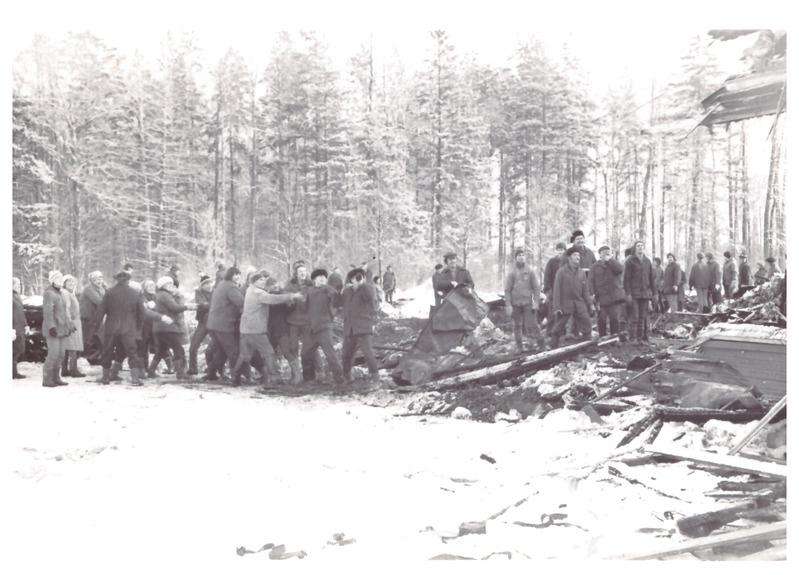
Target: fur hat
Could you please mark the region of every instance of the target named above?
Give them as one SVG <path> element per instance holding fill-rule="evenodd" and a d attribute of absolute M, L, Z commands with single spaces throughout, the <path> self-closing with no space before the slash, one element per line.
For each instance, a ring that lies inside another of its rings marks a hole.
<path fill-rule="evenodd" d="M 172 277 L 170 276 L 161 276 L 156 282 L 156 287 L 157 289 L 161 289 L 167 285 L 169 284 L 173 284 L 174 286 L 174 281 Z"/>
<path fill-rule="evenodd" d="M 744 258 L 744 260 L 747 256 L 745 252 L 741 252 L 739 255 L 739 258 Z"/>
<path fill-rule="evenodd" d="M 698 252 L 696 255 L 697 259 L 699 260 L 703 260 L 705 256 L 704 255 L 702 252 Z"/>
<path fill-rule="evenodd" d="M 212 279 L 211 277 L 205 274 L 201 274 L 200 279 L 200 284 L 201 288 L 205 283 L 209 283 L 213 280 Z"/>
<path fill-rule="evenodd" d="M 252 284 L 265 277 L 269 277 L 267 276 L 269 275 L 262 271 L 256 271 L 249 274 L 249 283 Z"/>
<path fill-rule="evenodd" d="M 439 263 L 437 263 L 434 268 L 436 271 L 440 270 L 444 267 L 443 264 Z"/>
<path fill-rule="evenodd" d="M 72 279 L 70 280 L 76 281 L 74 276 L 73 276 L 69 274 L 66 274 L 62 276 L 62 283 L 65 284 L 66 284 L 67 280 Z"/>
<path fill-rule="evenodd" d="M 574 246 L 570 247 L 566 250 L 566 257 L 570 257 L 572 254 L 577 253 L 579 254 L 580 252 L 578 248 Z"/>
<path fill-rule="evenodd" d="M 514 258 L 518 257 L 519 254 L 523 254 L 525 253 L 525 249 L 521 247 L 519 247 L 514 250 Z"/>
<path fill-rule="evenodd" d="M 598 249 L 598 253 L 602 254 L 602 251 L 606 250 L 610 251 L 610 247 L 607 245 L 603 245 Z"/>
<path fill-rule="evenodd" d="M 732 257 L 732 253 L 731 255 L 730 251 L 725 251 L 723 255 L 724 255 L 725 258 L 730 258 Z"/>
<path fill-rule="evenodd" d="M 128 285 L 132 288 L 137 292 L 142 290 L 142 285 L 137 282 L 133 281 L 130 281 Z"/>
<path fill-rule="evenodd" d="M 94 281 L 95 279 L 102 278 L 103 274 L 99 271 L 93 271 L 88 274 L 88 277 L 89 281 Z"/>
<path fill-rule="evenodd" d="M 772 264 L 776 261 L 774 257 L 772 256 L 768 256 L 765 261 L 768 263 Z"/>
<path fill-rule="evenodd" d="M 443 257 L 444 262 L 445 262 L 451 258 L 457 258 L 457 254 L 455 252 L 449 251 L 450 252 L 446 252 Z"/>
<path fill-rule="evenodd" d="M 580 230 L 578 229 L 573 231 L 570 239 L 570 243 L 574 243 L 575 239 L 580 236 L 585 237 L 584 233 Z"/>
<path fill-rule="evenodd" d="M 119 280 L 130 280 L 131 278 L 131 274 L 127 271 L 123 270 L 118 272 L 114 275 L 114 279 Z"/>
<path fill-rule="evenodd" d="M 711 252 L 707 252 L 706 255 L 707 259 L 710 260 L 714 260 L 715 258 L 713 253 Z"/>
<path fill-rule="evenodd" d="M 673 253 L 669 252 L 666 256 L 667 260 L 670 256 L 671 257 L 676 261 L 676 257 Z"/>
<path fill-rule="evenodd" d="M 358 273 L 362 274 L 362 277 L 366 277 L 364 270 L 361 268 L 353 268 L 348 272 L 346 277 L 345 280 L 345 284 L 350 283 L 356 274 L 357 275 Z"/>
<path fill-rule="evenodd" d="M 224 279 L 230 281 L 232 280 L 234 276 L 238 275 L 241 273 L 239 269 L 235 266 L 231 266 L 231 267 L 227 269 L 224 275 Z"/>
<path fill-rule="evenodd" d="M 555 247 L 557 251 L 557 249 L 561 249 L 565 251 L 567 248 L 566 244 L 563 242 L 558 242 Z"/>
<path fill-rule="evenodd" d="M 293 271 L 296 271 L 298 267 L 304 267 L 306 266 L 306 262 L 304 260 L 300 259 L 300 260 L 295 261 L 292 266 Z"/>
<path fill-rule="evenodd" d="M 326 279 L 328 276 L 328 271 L 322 268 L 317 268 L 312 271 L 310 276 L 311 280 L 315 280 L 315 278 L 319 276 L 324 276 Z"/>

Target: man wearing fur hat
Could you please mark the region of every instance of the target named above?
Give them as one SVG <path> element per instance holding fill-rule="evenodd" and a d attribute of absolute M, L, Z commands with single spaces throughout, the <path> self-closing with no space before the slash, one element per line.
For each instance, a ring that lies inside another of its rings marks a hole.
<path fill-rule="evenodd" d="M 474 283 L 470 272 L 465 268 L 458 266 L 458 255 L 454 252 L 448 252 L 443 256 L 445 266 L 439 273 L 435 280 L 435 287 L 437 291 L 442 293 L 442 301 L 448 293 L 458 285 L 464 284 L 473 289 Z"/>
<path fill-rule="evenodd" d="M 310 323 L 309 329 L 310 335 L 307 346 L 303 345 L 301 356 L 301 361 L 303 376 L 306 381 L 313 381 L 316 377 L 316 366 L 315 357 L 318 348 L 321 348 L 336 383 L 342 383 L 344 379 L 342 366 L 337 357 L 334 349 L 332 328 L 334 315 L 341 306 L 341 294 L 327 284 L 328 272 L 320 267 L 312 271 L 311 276 L 314 286 L 307 291 L 307 306 Z"/>
<path fill-rule="evenodd" d="M 553 257 L 549 259 L 545 267 L 543 282 L 543 288 L 546 305 L 548 309 L 546 328 L 547 335 L 551 337 L 555 322 L 551 301 L 552 291 L 556 274 L 559 269 L 567 263 L 565 252 L 568 246 L 563 242 L 558 242 L 555 247 L 556 253 Z"/>
<path fill-rule="evenodd" d="M 123 362 L 114 360 L 116 347 L 122 348 L 130 366 L 131 380 L 133 385 L 142 385 L 141 379 L 144 375 L 144 367 L 137 353 L 136 336 L 141 329 L 144 318 L 144 310 L 138 292 L 129 286 L 130 276 L 127 271 L 120 271 L 114 277 L 117 283 L 108 289 L 94 316 L 94 325 L 96 329 L 105 319 L 104 343 L 101 359 L 103 373 L 100 382 L 105 385 L 109 384 L 112 378 L 117 378 Z"/>
<path fill-rule="evenodd" d="M 43 317 L 42 330 L 47 344 L 47 355 L 43 365 L 43 372 L 42 387 L 55 387 L 68 384 L 61 380 L 60 370 L 65 354 L 65 341 L 68 335 L 76 329 L 72 324 L 67 311 L 67 301 L 61 291 L 63 286 L 63 275 L 59 270 L 54 270 L 49 273 L 48 279 L 49 283 L 43 294 Z"/>
<path fill-rule="evenodd" d="M 596 258 L 592 250 L 585 245 L 585 236 L 582 230 L 573 230 L 570 241 L 574 247 L 576 247 L 580 256 L 580 263 L 583 270 L 587 273 L 591 266 L 596 262 Z"/>
<path fill-rule="evenodd" d="M 590 314 L 594 314 L 594 306 L 589 293 L 587 276 L 581 267 L 580 252 L 576 246 L 571 246 L 566 252 L 567 264 L 561 267 L 556 274 L 551 301 L 556 323 L 553 329 L 551 344 L 552 349 L 558 348 L 561 335 L 565 333 L 566 326 L 570 318 L 574 318 L 575 326 L 581 335 L 581 339 L 585 341 L 590 338 L 591 330 Z"/>
<path fill-rule="evenodd" d="M 630 321 L 631 325 L 630 336 L 631 343 L 649 343 L 647 315 L 652 300 L 655 296 L 656 284 L 655 276 L 651 260 L 644 253 L 644 243 L 641 239 L 634 243 L 634 252 L 625 260 L 624 269 L 624 287 L 627 303 L 632 305 Z"/>
<path fill-rule="evenodd" d="M 525 248 L 517 248 L 514 252 L 514 265 L 506 276 L 504 298 L 507 312 L 513 319 L 513 331 L 516 344 L 516 353 L 524 352 L 523 340 L 522 335 L 535 338 L 539 351 L 545 350 L 546 345 L 535 315 L 539 305 L 540 297 L 539 285 L 535 272 L 525 262 Z"/>
<path fill-rule="evenodd" d="M 305 295 L 301 293 L 285 294 L 278 294 L 267 292 L 267 286 L 276 284 L 276 280 L 263 271 L 258 271 L 250 275 L 250 284 L 245 295 L 240 324 L 239 356 L 233 369 L 233 385 L 240 385 L 242 370 L 251 363 L 254 353 L 258 354 L 263 364 L 263 384 L 274 384 L 279 377 L 275 364 L 275 357 L 274 350 L 269 340 L 268 331 L 270 308 L 273 305 L 287 304 L 293 301 L 300 301 L 305 299 Z M 292 365 L 293 383 L 299 383 L 299 372 L 297 364 Z"/>
<path fill-rule="evenodd" d="M 343 334 L 342 357 L 344 380 L 348 383 L 352 382 L 351 373 L 354 355 L 357 348 L 361 349 L 366 364 L 373 382 L 379 382 L 378 365 L 374 355 L 371 339 L 375 324 L 375 314 L 377 307 L 377 298 L 374 285 L 366 281 L 364 271 L 357 268 L 349 272 L 342 293 Z"/>

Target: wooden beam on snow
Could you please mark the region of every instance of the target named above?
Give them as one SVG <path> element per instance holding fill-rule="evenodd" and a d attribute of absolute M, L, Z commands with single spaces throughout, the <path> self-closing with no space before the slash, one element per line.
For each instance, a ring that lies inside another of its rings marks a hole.
<path fill-rule="evenodd" d="M 787 394 L 780 401 L 775 404 L 749 433 L 737 444 L 728 452 L 728 455 L 735 455 L 744 447 L 787 405 Z"/>
<path fill-rule="evenodd" d="M 785 465 L 752 460 L 740 457 L 701 451 L 691 450 L 674 446 L 666 446 L 644 445 L 642 449 L 646 452 L 712 465 L 738 470 L 745 472 L 778 477 L 783 478 L 787 477 L 787 466 Z"/>

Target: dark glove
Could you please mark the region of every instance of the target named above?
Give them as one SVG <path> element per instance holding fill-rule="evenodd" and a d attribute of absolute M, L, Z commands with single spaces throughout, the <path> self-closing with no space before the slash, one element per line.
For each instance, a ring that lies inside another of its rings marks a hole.
<path fill-rule="evenodd" d="M 49 332 L 50 336 L 55 337 L 57 337 L 57 330 L 55 327 L 51 327 L 50 329 L 49 327 Z"/>

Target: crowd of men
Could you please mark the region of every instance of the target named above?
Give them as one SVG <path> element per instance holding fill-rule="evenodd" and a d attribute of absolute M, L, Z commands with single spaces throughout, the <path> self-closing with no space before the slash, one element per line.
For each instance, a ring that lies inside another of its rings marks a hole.
<path fill-rule="evenodd" d="M 283 380 L 278 358 L 284 358 L 290 371 L 290 383 L 326 381 L 326 370 L 336 384 L 351 383 L 354 354 L 360 349 L 372 380 L 379 379 L 372 341 L 381 300 L 393 304 L 397 280 L 390 264 L 382 277 L 371 275 L 367 263 L 352 268 L 343 279 L 340 270 L 309 269 L 303 260 L 294 262 L 290 279 L 283 285 L 267 271 L 219 266 L 214 277 L 203 275 L 190 303 L 179 289 L 180 266 L 174 265 L 157 280 L 134 281 L 134 268 L 128 263 L 114 275 L 114 286 L 108 287 L 101 272 L 92 271 L 83 290 L 76 295 L 76 278 L 53 269 L 43 296 L 43 332 L 47 347 L 41 384 L 47 388 L 68 385 L 62 377 L 85 377 L 78 368 L 77 356 L 92 354 L 94 340 L 102 344 L 96 354 L 102 367 L 101 385 L 119 381 L 124 360 L 128 362 L 132 385 L 142 385 L 146 379 L 158 377 L 157 368 L 162 361 L 168 373 L 183 381 L 199 376 L 198 353 L 205 342 L 205 381 L 225 380 L 235 386 L 255 379 L 268 386 Z M 544 269 L 542 286 L 537 273 L 527 262 L 525 248 L 517 248 L 504 285 L 505 307 L 512 320 L 516 351 L 525 352 L 525 337 L 535 343 L 527 352 L 558 348 L 565 334 L 579 341 L 591 338 L 594 316 L 599 337 L 618 336 L 620 343 L 649 344 L 648 313 L 682 311 L 687 290 L 695 290 L 699 312 L 780 272 L 772 256 L 753 276 L 745 253 L 738 254 L 738 266 L 728 251 L 721 266 L 712 253 L 699 253 L 687 274 L 671 252 L 663 269 L 659 258 L 648 258 L 643 241 L 636 241 L 619 259 L 606 244 L 598 249 L 599 257 L 586 245 L 584 232 L 575 229 L 568 245 L 560 241 Z M 465 285 L 474 288 L 473 278 L 454 252 L 447 252 L 431 277 L 437 307 L 456 286 Z M 18 278 L 14 278 L 14 378 L 25 377 L 17 371 L 17 360 L 24 353 L 26 326 Z M 341 358 L 334 348 L 333 325 L 337 315 L 344 325 Z M 196 327 L 190 335 L 185 315 L 188 310 L 196 312 Z"/>

